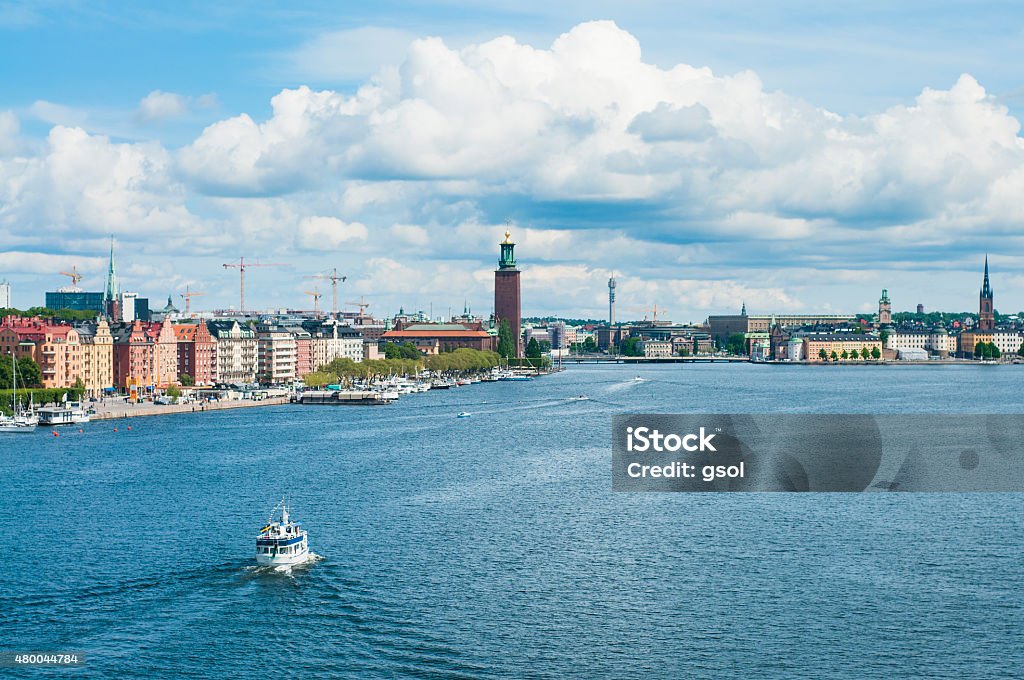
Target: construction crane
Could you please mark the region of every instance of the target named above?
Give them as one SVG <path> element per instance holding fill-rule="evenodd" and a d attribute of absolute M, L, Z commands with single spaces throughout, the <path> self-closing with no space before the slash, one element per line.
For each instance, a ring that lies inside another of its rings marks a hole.
<path fill-rule="evenodd" d="M 309 295 L 313 297 L 314 305 L 314 317 L 319 320 L 319 309 L 318 304 L 319 300 L 322 296 L 317 287 L 314 287 L 314 291 L 305 291 L 305 294 Z"/>
<path fill-rule="evenodd" d="M 321 274 L 305 277 L 305 278 L 330 280 L 332 284 L 332 313 L 336 318 L 338 311 L 338 299 L 337 295 L 338 291 L 338 282 L 345 282 L 348 277 L 339 275 L 335 267 L 330 274 Z"/>
<path fill-rule="evenodd" d="M 346 305 L 351 305 L 358 306 L 359 310 L 359 318 L 361 319 L 364 317 L 365 309 L 369 307 L 371 303 L 366 303 L 364 296 L 361 296 L 359 302 L 351 302 L 353 301 L 346 302 Z"/>
<path fill-rule="evenodd" d="M 206 292 L 194 292 L 190 291 L 190 287 L 186 285 L 186 292 L 183 294 L 179 294 L 185 301 L 185 312 L 186 316 L 190 316 L 190 308 L 191 298 L 206 295 Z"/>
<path fill-rule="evenodd" d="M 668 311 L 667 309 L 663 308 L 659 308 L 657 304 L 655 304 L 652 309 L 635 309 L 629 310 L 635 312 L 640 312 L 644 313 L 644 319 L 646 322 L 648 313 L 652 314 L 652 321 L 655 322 L 657 321 L 659 312 L 664 313 Z"/>
<path fill-rule="evenodd" d="M 282 263 L 255 263 L 245 262 L 244 257 L 240 257 L 239 262 L 223 264 L 223 268 L 238 268 L 240 275 L 240 298 L 239 313 L 244 313 L 245 309 L 245 270 L 251 267 L 260 267 L 287 266 Z"/>
<path fill-rule="evenodd" d="M 72 282 L 71 286 L 73 289 L 77 287 L 78 282 L 82 280 L 82 275 L 77 272 L 77 267 L 73 266 L 71 272 L 63 271 L 59 274 L 70 277 Z"/>

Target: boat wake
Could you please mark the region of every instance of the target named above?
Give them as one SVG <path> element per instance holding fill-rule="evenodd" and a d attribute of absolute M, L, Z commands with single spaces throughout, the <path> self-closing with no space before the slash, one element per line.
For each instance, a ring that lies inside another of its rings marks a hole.
<path fill-rule="evenodd" d="M 248 576 L 256 577 L 266 575 L 279 575 L 291 576 L 296 571 L 301 572 L 307 570 L 314 564 L 325 559 L 324 556 L 310 551 L 305 561 L 299 563 L 284 565 L 247 565 L 244 570 Z"/>

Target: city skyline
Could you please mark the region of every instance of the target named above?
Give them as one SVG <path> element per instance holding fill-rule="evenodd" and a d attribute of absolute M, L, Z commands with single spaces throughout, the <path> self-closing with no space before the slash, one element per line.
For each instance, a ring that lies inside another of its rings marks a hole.
<path fill-rule="evenodd" d="M 383 10 L 354 21 L 313 5 L 306 16 L 258 10 L 232 42 L 199 50 L 200 64 L 171 49 L 221 32 L 238 15 L 200 12 L 187 24 L 128 10 L 117 19 L 72 8 L 78 29 L 52 11 L 15 4 L 0 10 L 1 55 L 44 33 L 74 42 L 128 28 L 161 41 L 137 46 L 145 73 L 103 62 L 117 88 L 98 70 L 70 86 L 31 77 L 43 70 L 78 69 L 57 53 L 17 74 L 0 103 L 0 279 L 10 280 L 16 306 L 34 306 L 65 281 L 59 273 L 77 265 L 84 290 L 102 290 L 110 234 L 118 240 L 121 285 L 157 301 L 190 288 L 207 292 L 196 304 L 205 309 L 238 307 L 238 274 L 221 266 L 239 258 L 290 265 L 248 276 L 249 295 L 262 308 L 311 308 L 309 275 L 337 270 L 349 278 L 339 289 L 340 301 L 367 299 L 375 310 L 460 308 L 465 299 L 480 313 L 489 313 L 494 250 L 510 218 L 519 247 L 524 315 L 607 315 L 607 278 L 615 271 L 620 318 L 657 305 L 677 321 L 696 321 L 746 305 L 753 311 L 870 313 L 882 287 L 892 291 L 895 309 L 974 309 L 979 264 L 988 251 L 1003 312 L 1024 309 L 1024 260 L 1013 252 L 1024 211 L 1024 142 L 1019 135 L 1020 84 L 1001 62 L 1009 53 L 1003 29 L 981 28 L 978 19 L 1006 6 L 973 7 L 962 37 L 946 43 L 959 10 L 946 5 L 901 47 L 899 67 L 838 85 L 832 75 L 858 73 L 886 56 L 879 39 L 858 58 L 846 49 L 865 42 L 869 22 L 851 22 L 848 10 L 818 10 L 812 17 L 738 28 L 729 37 L 735 54 L 705 37 L 678 44 L 656 30 L 657 3 L 628 14 L 612 7 L 471 11 L 452 24 L 455 5 L 411 29 Z M 701 5 L 683 34 L 714 30 L 720 19 Z M 288 27 L 264 53 L 250 49 L 274 20 Z M 876 7 L 889 35 L 917 18 Z M 810 19 L 849 40 L 829 47 L 807 27 Z M 828 54 L 827 66 L 793 66 L 796 53 Z M 991 50 L 968 48 L 969 36 L 993 39 Z"/>

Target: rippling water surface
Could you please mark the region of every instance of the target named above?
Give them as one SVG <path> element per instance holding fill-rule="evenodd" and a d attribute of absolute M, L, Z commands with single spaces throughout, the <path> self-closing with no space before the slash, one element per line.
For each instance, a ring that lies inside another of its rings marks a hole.
<path fill-rule="evenodd" d="M 659 367 L 578 367 L 528 383 L 483 384 L 407 397 L 386 408 L 284 406 L 94 423 L 54 438 L 48 432 L 0 439 L 0 501 L 5 549 L 0 649 L 85 651 L 90 677 L 253 677 L 277 674 L 306 677 L 683 676 L 977 677 L 1018 673 L 1024 665 L 1024 494 L 613 494 L 610 490 L 610 415 L 623 412 L 1024 412 L 1020 370 L 1006 367 L 800 367 L 675 365 Z M 288 574 L 254 568 L 254 534 L 281 495 L 287 495 L 322 560 Z"/>

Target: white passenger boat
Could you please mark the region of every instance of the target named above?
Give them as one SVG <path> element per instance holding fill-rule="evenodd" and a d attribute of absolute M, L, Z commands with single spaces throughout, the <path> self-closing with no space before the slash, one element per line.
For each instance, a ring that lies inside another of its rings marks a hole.
<path fill-rule="evenodd" d="M 307 531 L 299 527 L 300 523 L 291 521 L 288 507 L 283 499 L 272 511 L 265 526 L 261 529 L 256 540 L 256 560 L 260 566 L 290 566 L 304 563 L 310 559 L 311 554 L 308 547 Z"/>
<path fill-rule="evenodd" d="M 46 426 L 89 423 L 90 419 L 90 415 L 80 404 L 74 403 L 70 403 L 63 406 L 42 407 L 38 411 L 39 423 Z"/>

